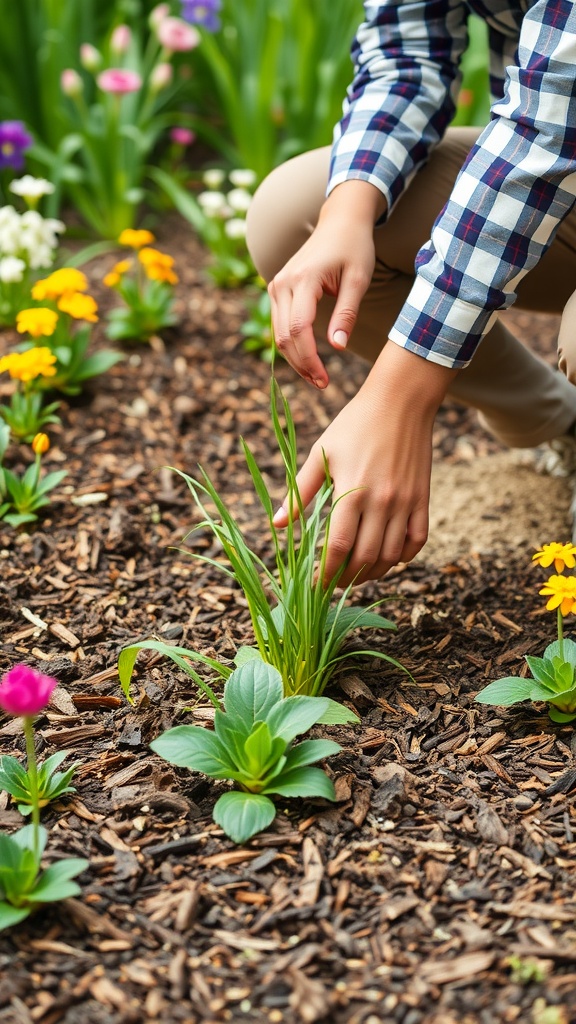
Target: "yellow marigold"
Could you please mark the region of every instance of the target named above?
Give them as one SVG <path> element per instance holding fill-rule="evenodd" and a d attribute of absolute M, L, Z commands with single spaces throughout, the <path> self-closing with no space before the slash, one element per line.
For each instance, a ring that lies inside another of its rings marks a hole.
<path fill-rule="evenodd" d="M 61 296 L 57 303 L 58 309 L 76 319 L 88 321 L 94 323 L 98 321 L 97 311 L 98 307 L 96 302 L 92 296 L 79 293 L 68 293 Z"/>
<path fill-rule="evenodd" d="M 58 313 L 46 307 L 37 307 L 23 310 L 18 313 L 16 319 L 16 325 L 18 333 L 27 333 L 36 338 L 43 336 L 51 336 L 55 331 L 58 320 Z"/>
<path fill-rule="evenodd" d="M 67 293 L 73 293 L 86 291 L 88 287 L 88 280 L 85 274 L 75 268 L 66 267 L 55 271 L 46 278 L 36 282 L 32 289 L 32 296 L 36 301 L 55 300 Z"/>
<path fill-rule="evenodd" d="M 126 259 L 116 263 L 110 272 L 105 275 L 103 282 L 105 286 L 113 288 L 119 284 L 123 276 L 130 268 L 132 264 L 132 259 Z"/>
<path fill-rule="evenodd" d="M 56 355 L 46 346 L 35 346 L 21 353 L 12 353 L 0 359 L 0 372 L 9 372 L 11 378 L 24 382 L 28 382 L 39 376 L 50 377 L 56 375 L 57 371 L 55 365 L 57 361 Z"/>
<path fill-rule="evenodd" d="M 547 568 L 554 564 L 556 572 L 560 573 L 566 568 L 573 569 L 576 564 L 576 546 L 571 543 L 565 543 L 554 542 L 543 545 L 541 550 L 536 552 L 531 559 L 541 566 Z"/>
<path fill-rule="evenodd" d="M 543 588 L 539 591 L 540 595 L 549 596 L 546 608 L 550 610 L 559 608 L 563 616 L 568 614 L 574 610 L 576 605 L 576 577 L 572 576 L 568 576 L 552 575 L 547 581 Z"/>
<path fill-rule="evenodd" d="M 119 235 L 118 242 L 122 245 L 136 249 L 140 249 L 145 246 L 149 245 L 155 241 L 155 237 L 150 231 L 143 229 L 138 230 L 132 229 L 126 229 Z"/>
<path fill-rule="evenodd" d="M 50 446 L 50 442 L 47 434 L 41 432 L 35 435 L 32 441 L 31 446 L 35 454 L 41 455 L 47 452 Z"/>
<path fill-rule="evenodd" d="M 149 279 L 164 282 L 175 285 L 179 280 L 177 275 L 172 268 L 174 265 L 174 258 L 155 249 L 151 248 L 143 248 L 138 254 L 138 258 L 144 267 L 145 273 Z"/>

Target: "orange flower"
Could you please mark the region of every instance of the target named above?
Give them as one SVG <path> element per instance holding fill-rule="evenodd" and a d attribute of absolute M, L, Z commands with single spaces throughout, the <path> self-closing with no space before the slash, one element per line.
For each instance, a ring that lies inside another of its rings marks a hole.
<path fill-rule="evenodd" d="M 47 452 L 50 447 L 50 442 L 47 434 L 41 432 L 36 434 L 33 439 L 31 444 L 34 454 L 41 455 Z"/>
<path fill-rule="evenodd" d="M 571 543 L 565 543 L 554 542 L 543 545 L 541 551 L 537 551 L 531 559 L 544 568 L 550 567 L 553 562 L 557 573 L 561 572 L 566 568 L 573 569 L 576 564 L 576 546 Z"/>
<path fill-rule="evenodd" d="M 61 296 L 57 303 L 58 307 L 61 311 L 70 315 L 75 319 L 85 320 L 94 323 L 98 321 L 97 311 L 98 307 L 93 297 L 79 293 L 66 293 Z"/>
<path fill-rule="evenodd" d="M 576 606 L 576 577 L 572 576 L 568 576 L 552 575 L 547 581 L 543 588 L 538 592 L 542 595 L 549 597 L 546 607 L 549 610 L 560 608 L 560 612 L 564 616 L 574 611 Z"/>
<path fill-rule="evenodd" d="M 121 232 L 118 240 L 121 245 L 127 246 L 136 249 L 140 249 L 144 246 L 148 246 L 155 241 L 155 237 L 150 231 L 143 229 L 138 230 L 132 229 L 126 229 Z"/>
<path fill-rule="evenodd" d="M 106 274 L 103 280 L 104 285 L 113 288 L 119 284 L 123 276 L 130 268 L 132 264 L 132 259 L 126 259 L 116 263 L 110 272 Z"/>
<path fill-rule="evenodd" d="M 143 266 L 147 277 L 151 280 L 155 280 L 175 285 L 179 279 L 173 269 L 174 263 L 174 258 L 155 249 L 147 247 L 141 250 L 138 254 L 138 258 Z"/>

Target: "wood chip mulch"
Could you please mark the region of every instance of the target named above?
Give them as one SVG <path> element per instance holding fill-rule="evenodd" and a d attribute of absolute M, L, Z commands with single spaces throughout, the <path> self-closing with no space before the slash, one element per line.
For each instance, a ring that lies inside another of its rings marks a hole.
<path fill-rule="evenodd" d="M 271 546 L 238 443 L 240 434 L 251 444 L 274 497 L 281 498 L 283 476 L 268 417 L 268 366 L 241 349 L 242 295 L 218 292 L 205 279 L 203 254 L 180 222 L 166 222 L 159 241 L 179 258 L 181 327 L 162 342 L 125 348 L 125 359 L 80 399 L 67 401 L 45 465 L 69 471 L 51 506 L 30 532 L 0 529 L 0 672 L 22 660 L 58 677 L 61 685 L 36 731 L 41 756 L 66 748 L 79 763 L 76 794 L 45 811 L 50 856 L 89 856 L 82 897 L 54 905 L 0 936 L 0 1023 L 5 1024 L 142 1024 L 155 1021 L 215 1024 L 226 1022 L 396 1024 L 566 1024 L 576 1021 L 576 741 L 572 727 L 553 725 L 541 705 L 492 710 L 473 701 L 487 680 L 521 671 L 524 653 L 542 653 L 554 625 L 543 611 L 530 562 L 473 557 L 438 568 L 416 563 L 357 593 L 356 602 L 392 594 L 384 611 L 398 623 L 398 633 L 354 637 L 358 650 L 368 641 L 403 662 L 415 681 L 375 659 L 360 659 L 330 692 L 358 710 L 361 726 L 326 730 L 344 747 L 328 764 L 339 801 L 279 801 L 277 818 L 269 830 L 238 849 L 211 821 L 211 808 L 225 785 L 168 766 L 147 745 L 163 729 L 179 721 L 207 722 L 211 713 L 177 668 L 153 654 L 140 655 L 131 707 L 119 689 L 115 663 L 121 647 L 153 634 L 228 660 L 251 633 L 246 606 L 237 588 L 178 549 L 197 518 L 181 480 L 164 467 L 206 467 L 265 557 Z M 321 402 L 311 402 L 309 389 L 283 365 L 277 373 L 293 408 L 303 452 L 362 380 L 362 366 L 330 355 L 331 389 Z M 479 453 L 493 445 L 467 412 L 446 405 L 436 428 L 438 458 L 457 459 L 455 440 L 463 431 Z M 0 751 L 24 755 L 18 722 L 0 720 Z M 1 794 L 0 828 L 11 832 L 22 820 Z M 217 554 L 209 534 L 198 535 L 199 551 Z M 108 262 L 101 258 L 89 270 L 98 282 Z"/>

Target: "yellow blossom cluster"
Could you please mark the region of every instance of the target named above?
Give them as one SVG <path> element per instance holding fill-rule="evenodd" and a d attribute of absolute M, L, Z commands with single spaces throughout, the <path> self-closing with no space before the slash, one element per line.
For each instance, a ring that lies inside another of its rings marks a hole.
<path fill-rule="evenodd" d="M 46 278 L 36 282 L 32 289 L 32 297 L 37 301 L 55 301 L 58 310 L 67 314 L 74 319 L 83 320 L 94 323 L 98 321 L 97 304 L 92 296 L 84 294 L 88 287 L 88 279 L 84 273 L 72 267 L 65 267 L 55 271 Z"/>
<path fill-rule="evenodd" d="M 174 258 L 154 248 L 146 247 L 140 250 L 138 254 L 138 259 L 143 266 L 147 277 L 151 280 L 159 281 L 174 285 L 178 283 L 179 278 L 173 269 L 174 265 Z"/>
<path fill-rule="evenodd" d="M 573 570 L 576 565 L 576 546 L 571 543 L 552 542 L 545 545 L 533 555 L 533 561 L 545 569 L 553 565 L 556 571 L 555 575 L 550 576 L 540 591 L 540 595 L 549 597 L 545 608 L 549 610 L 558 609 L 562 617 L 576 610 L 576 576 L 570 575 L 559 575 L 566 569 Z"/>
<path fill-rule="evenodd" d="M 57 371 L 55 365 L 57 361 L 56 355 L 47 347 L 36 346 L 20 353 L 12 353 L 0 358 L 0 373 L 8 372 L 11 378 L 26 383 L 40 376 L 51 377 L 55 375 Z"/>
<path fill-rule="evenodd" d="M 143 229 L 138 230 L 132 229 L 126 229 L 120 233 L 118 240 L 120 244 L 137 250 L 149 245 L 155 241 L 155 237 L 150 231 Z"/>
<path fill-rule="evenodd" d="M 108 274 L 102 279 L 105 286 L 113 288 L 117 286 L 126 272 L 130 269 L 132 263 L 132 259 L 125 259 L 116 263 Z"/>

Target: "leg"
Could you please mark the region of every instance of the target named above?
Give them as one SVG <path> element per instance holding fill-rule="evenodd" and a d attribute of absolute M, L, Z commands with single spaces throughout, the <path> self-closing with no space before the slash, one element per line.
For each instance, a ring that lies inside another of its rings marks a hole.
<path fill-rule="evenodd" d="M 499 321 L 486 337 L 470 365 L 458 375 L 450 392 L 455 399 L 478 409 L 487 428 L 507 444 L 515 446 L 533 446 L 565 432 L 576 417 L 576 392 L 569 382 L 521 344 Z M 384 225 L 375 231 L 376 265 L 374 277 L 363 301 L 349 347 L 372 363 L 376 359 L 414 280 L 414 259 L 420 246 L 429 238 L 433 221 L 447 199 L 463 160 L 478 134 L 476 129 L 450 129 L 424 169 L 418 173 Z M 248 245 L 260 273 L 269 281 L 306 240 L 314 228 L 325 194 L 330 152 L 329 147 L 295 158 L 275 170 L 259 188 L 248 215 Z M 559 313 L 570 293 L 569 283 L 576 279 L 576 215 L 573 228 L 559 233 L 549 252 L 519 288 L 519 306 Z M 320 335 L 326 330 L 334 300 L 325 296 L 318 307 L 317 325 Z"/>

